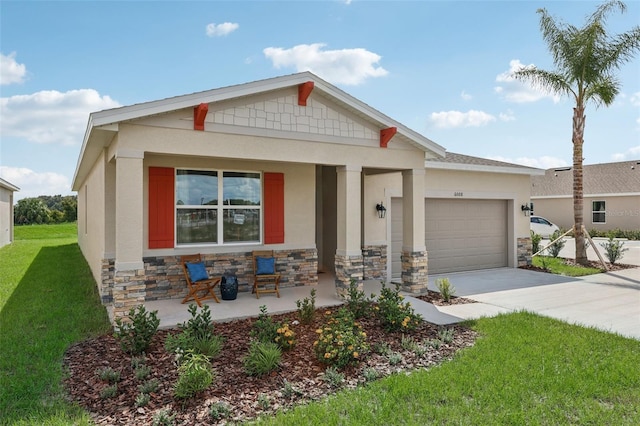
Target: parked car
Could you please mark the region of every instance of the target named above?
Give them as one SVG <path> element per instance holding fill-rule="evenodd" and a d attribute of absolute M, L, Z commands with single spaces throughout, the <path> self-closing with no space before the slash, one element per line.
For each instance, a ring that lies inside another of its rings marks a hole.
<path fill-rule="evenodd" d="M 554 232 L 559 230 L 559 227 L 546 219 L 542 217 L 538 216 L 530 216 L 530 229 L 535 233 L 540 235 L 544 238 L 549 238 Z"/>

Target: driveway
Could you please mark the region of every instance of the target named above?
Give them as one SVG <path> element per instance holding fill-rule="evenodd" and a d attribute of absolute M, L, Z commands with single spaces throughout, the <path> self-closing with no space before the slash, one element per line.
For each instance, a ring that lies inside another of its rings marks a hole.
<path fill-rule="evenodd" d="M 431 276 L 429 280 L 429 288 L 436 291 L 435 280 L 442 277 L 447 277 L 455 288 L 457 296 L 473 299 L 479 303 L 427 308 L 425 319 L 440 324 L 450 324 L 465 320 L 515 311 L 525 310 L 571 323 L 595 328 L 640 340 L 640 268 L 635 268 L 575 278 L 519 269 L 505 268 L 470 272 Z"/>

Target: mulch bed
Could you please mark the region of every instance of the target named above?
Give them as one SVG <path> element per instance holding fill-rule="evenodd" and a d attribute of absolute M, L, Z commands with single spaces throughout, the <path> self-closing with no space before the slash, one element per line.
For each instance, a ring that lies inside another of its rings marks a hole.
<path fill-rule="evenodd" d="M 160 384 L 157 392 L 152 393 L 148 405 L 137 408 L 135 401 L 142 381 L 135 378 L 130 355 L 124 353 L 113 335 L 104 335 L 78 343 L 69 348 L 63 361 L 69 373 L 65 383 L 70 398 L 88 411 L 97 425 L 152 425 L 154 413 L 167 408 L 176 416 L 176 424 L 183 425 L 235 423 L 253 419 L 262 414 L 273 413 L 308 401 L 317 400 L 337 391 L 322 379 L 326 365 L 318 362 L 311 347 L 318 336 L 315 330 L 323 324 L 325 312 L 333 309 L 318 309 L 313 325 L 296 324 L 297 312 L 272 316 L 276 322 L 288 322 L 295 332 L 297 344 L 293 349 L 283 352 L 281 369 L 261 377 L 248 376 L 244 371 L 242 360 L 247 354 L 250 333 L 254 318 L 215 324 L 215 332 L 223 336 L 225 340 L 221 355 L 212 361 L 215 372 L 214 384 L 195 398 L 187 401 L 176 400 L 173 395 L 173 387 L 177 379 L 177 370 L 173 355 L 165 350 L 164 343 L 166 336 L 179 330 L 160 330 L 154 337 L 146 356 L 146 365 L 152 368 L 148 379 L 157 379 Z M 365 356 L 360 364 L 342 369 L 345 376 L 344 388 L 352 388 L 366 383 L 361 371 L 366 368 L 374 368 L 381 376 L 435 366 L 450 358 L 458 351 L 473 345 L 477 336 L 473 330 L 460 326 L 448 327 L 454 330 L 453 341 L 438 348 L 430 347 L 422 357 L 401 347 L 402 333 L 385 333 L 376 317 L 359 320 L 372 348 L 381 343 L 386 343 L 394 351 L 402 354 L 402 362 L 391 366 L 387 357 L 371 352 Z M 121 372 L 117 395 L 111 398 L 101 398 L 100 391 L 109 385 L 99 378 L 97 372 L 106 366 Z M 411 336 L 417 343 L 437 338 L 440 327 L 424 322 Z M 224 402 L 232 410 L 229 418 L 214 421 L 209 414 L 209 407 L 216 402 Z M 282 394 L 285 382 L 292 384 L 296 392 L 287 398 Z M 264 406 L 265 397 L 269 399 L 268 408 Z"/>
<path fill-rule="evenodd" d="M 440 306 L 456 305 L 461 304 L 478 303 L 474 300 L 461 297 L 453 296 L 447 301 L 444 300 L 439 292 L 429 290 L 425 295 L 414 296 L 416 298 L 435 305 Z"/>

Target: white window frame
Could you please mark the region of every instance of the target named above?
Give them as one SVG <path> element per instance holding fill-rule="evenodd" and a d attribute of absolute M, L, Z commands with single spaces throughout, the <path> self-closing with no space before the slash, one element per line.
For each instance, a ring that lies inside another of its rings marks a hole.
<path fill-rule="evenodd" d="M 592 225 L 593 224 L 606 224 L 606 220 L 607 216 L 606 211 L 606 201 L 604 200 L 595 200 L 591 202 L 592 207 L 591 218 Z M 605 217 L 603 221 L 594 221 L 594 214 L 598 213 L 596 214 L 601 214 Z M 594 204 L 596 203 L 600 203 L 604 206 L 604 210 L 594 210 Z"/>

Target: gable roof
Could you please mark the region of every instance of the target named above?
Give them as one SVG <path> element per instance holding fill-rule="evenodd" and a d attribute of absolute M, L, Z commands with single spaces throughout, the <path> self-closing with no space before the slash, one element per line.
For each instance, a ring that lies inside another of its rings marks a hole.
<path fill-rule="evenodd" d="M 0 179 L 0 187 L 3 188 L 4 188 L 12 192 L 20 191 L 19 190 L 20 188 L 16 186 L 1 178 Z"/>
<path fill-rule="evenodd" d="M 314 83 L 312 94 L 323 96 L 364 120 L 381 128 L 396 127 L 397 131 L 394 137 L 409 143 L 422 151 L 429 152 L 436 157 L 445 155 L 445 148 L 391 118 L 309 72 L 302 72 L 295 74 L 272 78 L 200 92 L 91 113 L 89 118 L 72 185 L 75 191 L 78 179 L 84 177 L 109 138 L 103 131 L 116 132 L 118 123 L 197 106 L 202 103 L 212 103 L 245 97 L 296 86 L 310 81 Z"/>
<path fill-rule="evenodd" d="M 585 196 L 592 195 L 617 194 L 633 194 L 640 195 L 640 161 L 633 160 L 623 162 L 605 163 L 583 166 L 583 192 Z M 531 197 L 552 197 L 573 196 L 573 167 L 559 167 L 546 170 L 544 176 L 537 176 L 532 179 Z"/>
<path fill-rule="evenodd" d="M 500 173 L 538 175 L 544 175 L 544 170 L 536 168 L 494 160 L 460 154 L 447 151 L 445 157 L 428 159 L 424 162 L 427 169 L 441 169 L 467 171 L 474 171 Z"/>

